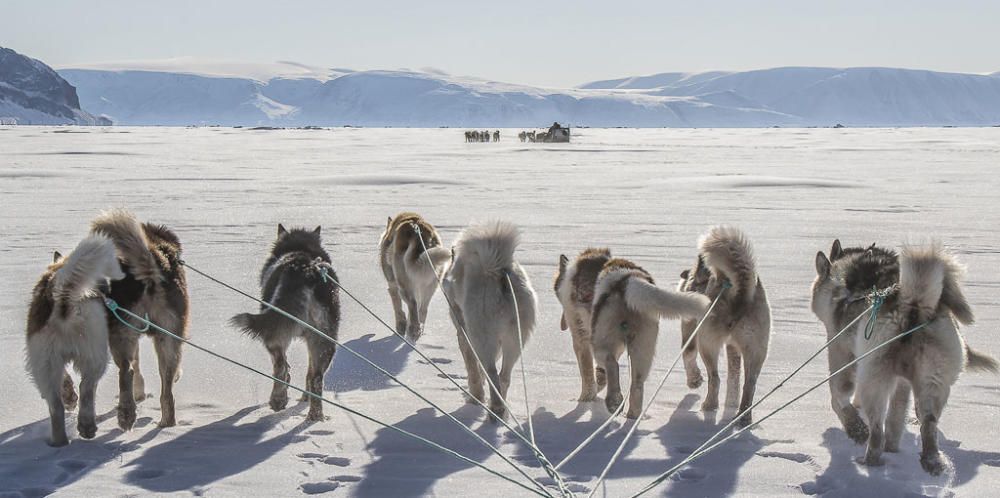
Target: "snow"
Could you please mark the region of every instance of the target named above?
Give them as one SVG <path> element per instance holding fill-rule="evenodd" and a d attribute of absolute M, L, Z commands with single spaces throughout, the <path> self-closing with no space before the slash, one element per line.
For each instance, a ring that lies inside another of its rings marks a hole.
<path fill-rule="evenodd" d="M 254 63 L 186 56 L 163 59 L 115 61 L 77 64 L 56 68 L 61 71 L 65 69 L 85 69 L 116 72 L 129 71 L 162 72 L 222 78 L 233 78 L 250 79 L 262 82 L 278 78 L 290 79 L 305 78 L 323 81 L 350 70 L 324 68 L 290 61 L 278 61 L 271 63 Z"/>
<path fill-rule="evenodd" d="M 140 404 L 137 428 L 123 435 L 115 423 L 116 375 L 111 367 L 98 388 L 99 433 L 92 442 L 77 439 L 73 414 L 67 422 L 72 443 L 63 449 L 47 447 L 48 411 L 22 370 L 24 321 L 32 286 L 56 249 L 69 250 L 86 232 L 89 220 L 104 207 L 127 206 L 145 220 L 166 223 L 179 233 L 188 263 L 251 291 L 278 224 L 322 226 L 325 242 L 344 285 L 383 318 L 392 316 L 375 251 L 386 217 L 404 209 L 424 213 L 449 244 L 468 222 L 500 217 L 520 224 L 525 237 L 517 255 L 539 292 L 539 324 L 525 352 L 531 409 L 540 447 L 557 462 L 608 416 L 602 402 L 577 404 L 579 381 L 569 335 L 558 328 L 560 309 L 550 286 L 559 255 L 602 244 L 642 265 L 665 286 L 693 262 L 696 239 L 711 223 L 735 223 L 751 234 L 775 318 L 772 342 L 758 391 L 767 392 L 825 341 L 825 332 L 808 308 L 814 256 L 839 236 L 846 244 L 895 244 L 936 236 L 955 249 L 970 270 L 964 287 L 978 322 L 962 330 L 971 346 L 1000 357 L 1000 309 L 995 296 L 1000 287 L 995 166 L 1000 154 L 1000 129 L 779 129 L 575 130 L 572 144 L 521 144 L 507 128 L 500 144 L 465 144 L 459 130 L 340 129 L 263 131 L 243 129 L 0 127 L 0 189 L 3 193 L 0 304 L 0 363 L 8 368 L 0 405 L 0 495 L 120 496 L 125 495 L 284 496 L 328 492 L 333 496 L 521 496 L 520 488 L 328 406 L 326 422 L 306 424 L 303 403 L 273 414 L 266 405 L 271 383 L 187 347 L 183 360 L 184 376 L 176 387 L 179 426 L 159 430 L 156 363 L 149 340 L 143 340 L 141 367 L 153 396 Z M 1000 387 L 996 376 L 966 373 L 956 384 L 940 425 L 943 452 L 954 466 L 937 478 L 920 470 L 916 426 L 909 424 L 900 453 L 886 455 L 886 466 L 869 470 L 853 461 L 864 452 L 841 431 L 824 389 L 817 390 L 786 411 L 695 463 L 656 490 L 653 496 L 992 496 L 1000 475 Z M 682 372 L 674 372 L 607 481 L 606 496 L 625 496 L 685 457 L 727 421 L 732 412 L 700 413 L 701 390 L 687 390 Z M 470 436 L 342 350 L 326 376 L 328 397 L 444 444 L 511 476 L 517 475 Z M 344 295 L 340 338 L 437 402 L 541 478 L 543 473 L 523 446 L 462 400 L 459 392 Z M 268 353 L 225 323 L 231 315 L 255 309 L 254 303 L 189 272 L 192 340 L 267 371 Z M 443 300 L 436 295 L 420 346 L 444 371 L 463 380 L 464 369 Z M 574 490 L 585 494 L 624 434 L 620 420 L 564 469 Z M 758 418 L 828 374 L 824 354 L 754 412 Z M 680 346 L 678 322 L 664 321 L 650 385 L 662 376 Z M 292 381 L 302 383 L 306 362 L 301 343 L 292 346 Z M 509 400 L 518 411 L 525 405 L 516 381 Z"/>

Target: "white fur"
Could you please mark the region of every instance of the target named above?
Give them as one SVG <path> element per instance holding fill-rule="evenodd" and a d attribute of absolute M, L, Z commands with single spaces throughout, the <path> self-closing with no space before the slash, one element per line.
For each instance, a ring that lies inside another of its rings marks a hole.
<path fill-rule="evenodd" d="M 62 261 L 63 265 L 54 276 L 53 296 L 57 301 L 52 313 L 42 328 L 28 335 L 26 349 L 26 366 L 42 397 L 48 403 L 52 432 L 50 443 L 57 446 L 66 444 L 64 405 L 62 395 L 66 364 L 72 362 L 81 377 L 79 423 L 81 435 L 92 438 L 96 427 L 94 397 L 97 382 L 104 374 L 108 361 L 108 328 L 105 307 L 99 298 L 94 297 L 97 285 L 107 279 L 119 279 L 125 277 L 116 258 L 114 244 L 104 236 L 94 235 L 84 239 L 71 254 Z M 64 305 L 68 311 L 64 319 L 61 309 Z"/>
<path fill-rule="evenodd" d="M 490 409 L 499 416 L 505 416 L 504 404 L 512 370 L 520 355 L 523 345 L 518 339 L 518 325 L 524 341 L 528 340 L 535 326 L 536 295 L 524 270 L 514 259 L 514 251 L 520 238 L 516 226 L 502 221 L 467 228 L 455 244 L 455 259 L 448 272 L 443 290 L 453 304 L 452 317 L 458 331 L 459 344 L 467 370 L 470 393 L 482 402 L 484 398 L 482 371 L 472 351 L 479 357 L 491 382 L 499 391 L 491 390 Z M 508 275 L 513 287 L 513 301 L 507 279 Z M 496 362 L 501 359 L 503 364 L 498 372 Z"/>
<path fill-rule="evenodd" d="M 699 318 L 704 315 L 710 303 L 709 299 L 701 294 L 689 292 L 678 292 L 661 288 L 642 279 L 633 278 L 628 281 L 625 290 L 625 302 L 628 307 L 636 311 L 647 313 L 660 317 L 673 319 L 690 318 Z"/>

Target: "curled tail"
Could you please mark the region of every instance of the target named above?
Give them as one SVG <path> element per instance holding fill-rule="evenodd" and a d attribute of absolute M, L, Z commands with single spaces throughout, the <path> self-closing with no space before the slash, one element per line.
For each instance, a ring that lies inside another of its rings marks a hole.
<path fill-rule="evenodd" d="M 717 226 L 710 229 L 699 241 L 699 252 L 705 263 L 711 271 L 717 278 L 723 277 L 729 281 L 732 286 L 731 295 L 737 296 L 735 300 L 745 302 L 752 301 L 758 283 L 755 258 L 751 244 L 745 234 L 737 228 L 728 226 Z"/>
<path fill-rule="evenodd" d="M 630 277 L 624 291 L 624 299 L 627 306 L 632 309 L 644 313 L 654 314 L 667 318 L 689 318 L 694 319 L 701 318 L 706 312 L 710 302 L 706 295 L 690 292 L 680 292 L 660 288 L 654 284 L 639 278 Z"/>
<path fill-rule="evenodd" d="M 101 213 L 91 224 L 91 232 L 95 234 L 101 234 L 112 240 L 117 248 L 120 256 L 128 266 L 130 271 L 136 279 L 144 281 L 158 281 L 163 279 L 160 268 L 149 247 L 149 242 L 142 226 L 133 214 L 123 209 L 114 209 Z"/>
<path fill-rule="evenodd" d="M 102 235 L 90 235 L 81 241 L 68 257 L 63 259 L 63 264 L 55 273 L 53 283 L 53 299 L 59 306 L 82 300 L 93 296 L 98 286 L 107 279 L 118 280 L 125 277 L 118 262 L 114 245 L 111 240 Z"/>
<path fill-rule="evenodd" d="M 941 309 L 949 310 L 960 323 L 969 324 L 974 321 L 973 313 L 961 289 L 960 280 L 964 273 L 964 268 L 953 255 L 948 252 L 938 243 L 920 247 L 908 246 L 903 249 L 900 259 L 899 300 L 899 309 L 906 318 L 905 330 L 935 318 Z"/>
<path fill-rule="evenodd" d="M 483 224 L 471 226 L 464 230 L 456 243 L 457 254 L 480 268 L 484 274 L 495 277 L 501 276 L 503 272 L 512 267 L 514 262 L 514 252 L 520 241 L 520 233 L 517 227 L 511 223 L 502 221 L 496 221 Z"/>
<path fill-rule="evenodd" d="M 979 352 L 966 345 L 967 361 L 966 365 L 967 369 L 974 371 L 987 372 L 996 374 L 1000 372 L 1000 363 L 994 358 L 987 354 Z"/>

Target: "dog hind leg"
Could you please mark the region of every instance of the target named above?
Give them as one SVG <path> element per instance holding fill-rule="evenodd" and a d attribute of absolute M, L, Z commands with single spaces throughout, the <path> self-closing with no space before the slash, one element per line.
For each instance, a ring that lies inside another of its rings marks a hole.
<path fill-rule="evenodd" d="M 746 427 L 752 423 L 752 413 L 749 409 L 754 400 L 757 383 L 764 361 L 764 352 L 755 350 L 745 350 L 743 355 L 744 381 L 742 391 L 742 396 L 739 407 L 740 412 L 747 411 L 739 419 L 737 426 L 741 428 Z"/>
<path fill-rule="evenodd" d="M 272 342 L 266 342 L 265 345 L 272 359 L 274 377 L 287 383 L 291 381 L 289 365 L 287 361 L 286 351 L 289 345 L 289 340 L 286 339 Z M 287 406 L 288 400 L 288 390 L 287 386 L 279 382 L 274 382 L 269 401 L 270 408 L 274 411 L 278 411 L 282 410 Z"/>
<path fill-rule="evenodd" d="M 627 418 L 636 419 L 642 414 L 644 399 L 644 385 L 649 375 L 654 354 L 658 332 L 656 324 L 648 325 L 642 326 L 634 338 L 627 346 L 631 368 L 631 378 L 629 407 L 626 413 Z"/>
<path fill-rule="evenodd" d="M 388 291 L 392 304 L 395 317 L 396 327 L 396 334 L 402 336 L 406 333 L 407 327 L 407 318 L 403 310 L 398 286 L 395 284 L 389 284 Z"/>
<path fill-rule="evenodd" d="M 937 429 L 941 414 L 950 394 L 950 387 L 930 382 L 925 383 L 917 381 L 913 383 L 914 397 L 916 402 L 917 414 L 921 424 L 921 449 L 920 462 L 923 469 L 931 475 L 939 475 L 944 469 L 944 463 L 938 446 Z"/>
<path fill-rule="evenodd" d="M 117 411 L 118 425 L 124 431 L 130 431 L 136 421 L 136 406 L 134 390 L 135 360 L 138 355 L 138 337 L 130 330 L 125 329 L 120 325 L 114 325 L 109 332 L 109 343 L 113 359 L 119 370 L 119 397 Z"/>
<path fill-rule="evenodd" d="M 61 396 L 65 409 L 70 411 L 75 409 L 79 399 L 75 389 L 74 383 L 68 371 L 64 371 L 62 385 Z"/>
<path fill-rule="evenodd" d="M 692 341 L 688 344 L 688 340 L 694 332 L 698 322 L 694 320 L 683 320 L 681 324 L 681 345 L 687 344 L 683 351 L 683 359 L 687 380 L 687 386 L 691 389 L 696 389 L 702 385 L 704 379 L 697 363 L 697 357 L 698 351 L 697 340 Z"/>
<path fill-rule="evenodd" d="M 573 347 L 577 359 L 579 371 L 581 379 L 581 393 L 577 401 L 586 402 L 593 401 L 596 397 L 598 390 L 595 375 L 594 360 L 591 343 L 591 337 L 588 331 L 574 319 L 571 323 L 571 327 Z"/>
<path fill-rule="evenodd" d="M 741 371 L 744 362 L 742 356 L 738 347 L 732 344 L 727 344 L 725 347 L 727 359 L 727 389 L 725 399 L 725 405 L 728 409 L 737 407 L 740 390 Z"/>
<path fill-rule="evenodd" d="M 852 366 L 833 377 L 829 383 L 831 394 L 831 404 L 849 438 L 858 444 L 865 442 L 869 435 L 868 427 L 852 401 L 855 389 L 856 366 Z M 830 373 L 835 372 L 854 359 L 848 339 L 844 339 L 831 345 L 828 350 L 828 361 Z"/>
<path fill-rule="evenodd" d="M 890 403 L 885 427 L 886 435 L 884 446 L 884 452 L 895 453 L 899 451 L 900 440 L 905 427 L 905 422 L 910 400 L 911 388 L 908 382 L 900 380 L 892 397 Z"/>
<path fill-rule="evenodd" d="M 318 396 L 324 396 L 324 375 L 331 365 L 335 351 L 335 345 L 314 336 L 307 341 L 309 356 L 309 365 L 306 378 L 306 385 L 308 391 Z M 307 417 L 308 421 L 324 421 L 323 408 L 323 402 L 318 398 L 310 396 L 310 407 Z"/>
<path fill-rule="evenodd" d="M 715 343 L 710 344 L 706 341 L 699 341 L 698 347 L 706 372 L 708 378 L 706 395 L 701 407 L 702 411 L 713 411 L 718 409 L 719 401 L 720 377 L 718 371 L 718 366 L 719 346 Z"/>
<path fill-rule="evenodd" d="M 859 394 L 861 404 L 869 423 L 869 435 L 866 453 L 862 463 L 868 466 L 881 466 L 883 462 L 881 457 L 884 447 L 884 425 L 889 395 L 895 389 L 896 379 L 890 372 L 881 371 L 877 372 L 868 372 L 860 382 L 861 388 Z"/>
<path fill-rule="evenodd" d="M 181 342 L 169 337 L 159 335 L 154 338 L 154 346 L 156 351 L 161 383 L 160 401 L 161 405 L 161 419 L 158 425 L 162 427 L 172 427 L 176 425 L 175 402 L 173 394 L 173 386 L 177 378 L 182 355 Z"/>
<path fill-rule="evenodd" d="M 467 373 L 467 380 L 468 390 L 474 399 L 467 400 L 471 403 L 475 403 L 475 401 L 484 402 L 485 398 L 483 373 L 469 343 L 466 339 L 465 335 L 459 330 L 458 337 L 459 348 L 463 358 Z"/>

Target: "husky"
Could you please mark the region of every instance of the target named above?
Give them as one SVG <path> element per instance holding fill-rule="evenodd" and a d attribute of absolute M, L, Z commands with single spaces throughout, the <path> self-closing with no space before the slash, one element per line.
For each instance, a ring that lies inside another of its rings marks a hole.
<path fill-rule="evenodd" d="M 312 325 L 330 338 L 336 339 L 340 320 L 339 289 L 334 283 L 338 278 L 331 265 L 331 258 L 321 245 L 321 226 L 311 230 L 296 228 L 289 230 L 279 223 L 276 240 L 260 274 L 260 283 L 263 300 Z M 262 341 L 272 359 L 274 377 L 287 383 L 291 381 L 286 353 L 292 339 L 300 337 L 306 342 L 309 355 L 309 364 L 306 376 L 306 390 L 318 396 L 323 396 L 324 375 L 334 358 L 335 344 L 262 304 L 258 314 L 242 313 L 231 318 L 230 323 L 255 339 Z M 269 404 L 273 411 L 283 410 L 288 404 L 288 390 L 285 384 L 274 382 Z M 309 400 L 310 406 L 307 419 L 311 421 L 324 420 L 322 400 L 303 394 L 301 401 Z"/>
<path fill-rule="evenodd" d="M 771 312 L 765 290 L 756 269 L 756 262 L 752 246 L 746 235 L 737 228 L 726 226 L 715 226 L 700 238 L 697 266 L 689 272 L 686 286 L 701 293 L 711 300 L 719 299 L 714 309 L 704 319 L 696 339 L 697 347 L 708 376 L 707 393 L 701 407 L 703 411 L 717 411 L 719 404 L 720 377 L 718 371 L 718 359 L 721 349 L 725 345 L 728 363 L 726 403 L 727 407 L 737 407 L 742 414 L 736 425 L 744 428 L 752 423 L 752 413 L 748 410 L 754 399 L 757 380 L 767 355 L 771 329 Z M 693 334 L 696 324 L 689 322 L 682 326 L 682 336 Z M 694 385 L 693 376 L 689 369 L 689 385 Z M 743 376 L 742 395 L 740 385 L 741 367 Z M 694 359 L 689 356 L 686 365 Z"/>
<path fill-rule="evenodd" d="M 104 236 L 91 235 L 81 241 L 73 252 L 65 257 L 55 251 L 53 260 L 34 288 L 27 321 L 26 360 L 28 372 L 48 405 L 51 428 L 50 446 L 63 446 L 68 444 L 65 426 L 65 409 L 74 409 L 79 398 L 80 408 L 78 420 L 78 433 L 85 439 L 93 438 L 97 432 L 94 400 L 96 385 L 105 372 L 108 361 L 108 325 L 106 309 L 98 294 L 110 280 L 119 280 L 126 277 L 117 260 L 114 244 Z M 73 382 L 65 368 L 68 362 L 73 362 L 74 368 L 81 376 L 79 397 L 74 392 Z"/>
<path fill-rule="evenodd" d="M 839 239 L 833 242 L 829 258 L 821 252 L 817 253 L 816 264 L 817 276 L 812 286 L 811 309 L 825 326 L 828 341 L 870 306 L 865 298 L 874 290 L 885 291 L 897 286 L 899 278 L 899 262 L 897 252 L 873 244 L 868 247 L 853 247 L 843 248 Z M 849 438 L 860 444 L 869 438 L 868 427 L 852 400 L 855 392 L 857 366 L 853 365 L 838 374 L 830 380 L 831 405 Z M 838 339 L 830 344 L 827 351 L 829 370 L 831 374 L 839 370 L 855 359 L 854 346 L 856 328 L 851 327 Z"/>
<path fill-rule="evenodd" d="M 696 389 L 702 385 L 704 378 L 697 364 L 698 346 L 697 339 L 687 342 L 696 329 L 699 319 L 691 318 L 683 318 L 681 322 L 681 340 L 683 361 L 687 378 L 687 386 L 691 389 Z M 705 294 L 712 273 L 704 263 L 704 258 L 699 255 L 694 269 L 685 269 L 680 275 L 680 279 L 677 286 L 677 290 L 683 292 L 694 292 Z"/>
<path fill-rule="evenodd" d="M 855 357 L 868 353 L 878 345 L 917 327 L 921 328 L 862 359 L 857 365 L 857 399 L 869 423 L 866 453 L 861 463 L 871 466 L 882 465 L 882 452 L 898 452 L 912 390 L 918 420 L 921 425 L 921 465 L 928 474 L 938 475 L 945 469 L 937 442 L 937 426 L 953 385 L 964 368 L 997 373 L 1000 365 L 994 358 L 969 348 L 958 329 L 958 324 L 971 324 L 975 318 L 959 284 L 965 270 L 958 260 L 937 242 L 923 247 L 905 246 L 898 260 L 898 282 L 885 289 L 886 299 L 871 324 L 868 317 L 862 318 L 854 329 L 870 331 L 870 338 L 863 333 L 854 333 L 852 351 Z M 868 256 L 869 261 L 859 258 L 857 250 L 838 252 L 839 244 L 835 243 L 832 260 L 819 252 L 816 261 L 818 274 L 813 291 L 813 309 L 823 322 L 829 324 L 844 316 L 844 303 L 858 299 L 851 289 L 859 285 L 852 278 L 864 264 L 885 275 L 880 283 L 891 282 L 893 259 L 887 257 L 880 265 L 871 265 L 871 249 L 860 254 Z"/>
<path fill-rule="evenodd" d="M 484 402 L 483 369 L 491 384 L 490 410 L 501 419 L 506 417 L 504 401 L 510 384 L 511 372 L 534 328 L 536 315 L 536 296 L 526 272 L 514 259 L 514 252 L 520 241 L 520 233 L 516 226 L 507 222 L 497 221 L 465 228 L 453 247 L 452 263 L 443 284 L 443 291 L 452 306 L 452 318 L 458 333 L 458 341 L 467 371 L 469 392 L 479 402 Z M 498 373 L 496 363 L 502 357 L 502 366 Z M 477 360 L 477 356 L 483 363 L 482 368 Z"/>
<path fill-rule="evenodd" d="M 644 383 L 649 375 L 657 338 L 660 318 L 689 318 L 703 316 L 710 301 L 704 295 L 662 289 L 656 286 L 651 275 L 637 265 L 625 259 L 613 258 L 604 264 L 597 278 L 593 298 L 591 323 L 593 351 L 594 358 L 605 370 L 607 382 L 606 407 L 612 413 L 623 403 L 618 367 L 618 359 L 627 348 L 631 369 L 630 401 L 626 417 L 638 418 L 642 411 Z"/>
<path fill-rule="evenodd" d="M 450 258 L 450 251 L 442 246 L 440 238 L 434 227 L 416 213 L 405 212 L 389 218 L 379 244 L 380 266 L 385 277 L 396 320 L 396 333 L 401 336 L 405 334 L 408 339 L 415 341 L 422 335 L 429 304 L 439 284 L 438 280 Z M 404 313 L 402 305 L 405 300 L 408 310 L 408 315 Z"/>
<path fill-rule="evenodd" d="M 185 273 L 181 261 L 182 246 L 176 235 L 165 226 L 140 222 L 127 210 L 117 209 L 103 213 L 91 223 L 91 233 L 107 236 L 114 244 L 126 277 L 112 283 L 108 295 L 121 306 L 182 337 L 187 338 L 188 313 L 189 307 Z M 112 357 L 119 370 L 119 396 L 117 415 L 119 427 L 126 431 L 132 428 L 136 419 L 136 403 L 146 398 L 144 379 L 140 372 L 138 342 L 141 334 L 109 315 L 109 344 Z M 152 338 L 157 357 L 161 383 L 160 403 L 161 409 L 160 427 L 170 427 L 176 425 L 173 384 L 180 379 L 181 341 L 154 332 Z"/>
<path fill-rule="evenodd" d="M 607 379 L 603 365 L 598 366 L 595 371 L 592 343 L 592 317 L 591 310 L 597 278 L 606 263 L 612 259 L 610 250 L 605 248 L 588 248 L 581 252 L 572 263 L 565 255 L 560 255 L 557 273 L 554 284 L 554 291 L 563 309 L 560 324 L 561 330 L 571 329 L 573 348 L 577 359 L 581 380 L 581 391 L 578 401 L 585 402 L 594 401 L 598 392 L 606 385 Z"/>

